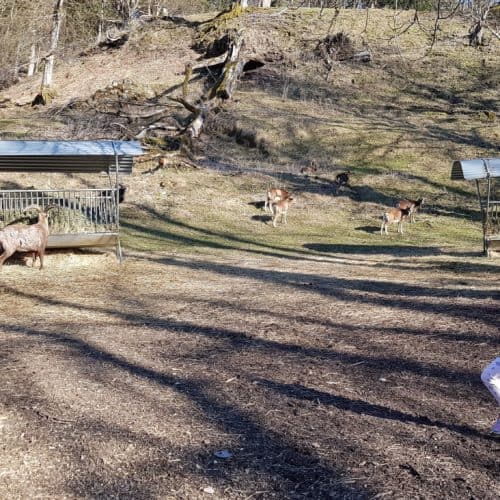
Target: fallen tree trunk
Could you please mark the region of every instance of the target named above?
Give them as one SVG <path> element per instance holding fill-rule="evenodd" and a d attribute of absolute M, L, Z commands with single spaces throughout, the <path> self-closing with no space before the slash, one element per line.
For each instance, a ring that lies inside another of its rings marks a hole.
<path fill-rule="evenodd" d="M 241 51 L 244 41 L 243 32 L 237 32 L 232 39 L 223 61 L 224 65 L 222 69 L 221 74 L 214 86 L 209 91 L 207 96 L 203 96 L 198 104 L 192 104 L 184 97 L 187 93 L 186 86 L 186 77 L 184 81 L 182 98 L 170 98 L 179 103 L 192 113 L 187 125 L 179 135 L 184 145 L 187 146 L 188 150 L 192 150 L 194 144 L 193 141 L 199 138 L 205 125 L 207 119 L 212 111 L 218 108 L 222 102 L 231 98 L 235 89 L 246 62 L 241 56 Z M 187 74 L 194 68 L 190 66 L 186 73 Z M 214 59 L 220 60 L 220 56 Z"/>
<path fill-rule="evenodd" d="M 218 81 L 211 90 L 210 95 L 210 99 L 217 98 L 223 99 L 223 100 L 231 98 L 239 78 L 244 68 L 245 62 L 240 56 L 241 50 L 244 42 L 243 33 L 240 31 L 235 35 L 230 44 L 227 57 L 220 77 Z"/>

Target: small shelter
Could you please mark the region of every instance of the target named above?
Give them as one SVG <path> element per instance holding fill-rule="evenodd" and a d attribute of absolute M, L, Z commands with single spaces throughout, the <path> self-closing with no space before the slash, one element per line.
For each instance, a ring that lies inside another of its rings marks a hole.
<path fill-rule="evenodd" d="M 124 141 L 98 140 L 100 141 L 0 141 L 0 173 L 34 173 L 89 174 L 107 174 L 108 186 L 94 188 L 72 189 L 38 189 L 34 187 L 27 189 L 0 189 L 0 228 L 24 217 L 26 208 L 33 204 L 42 207 L 54 204 L 59 209 L 50 211 L 49 222 L 50 234 L 47 248 L 93 247 L 115 245 L 118 259 L 122 258 L 120 242 L 119 204 L 123 189 L 120 183 L 121 176 L 132 174 L 133 157 L 144 154 L 139 142 Z"/>
<path fill-rule="evenodd" d="M 455 161 L 452 166 L 451 177 L 452 180 L 476 180 L 477 194 L 482 217 L 483 233 L 483 250 L 486 255 L 490 255 L 492 251 L 500 247 L 500 187 L 498 181 L 500 177 L 500 158 L 489 158 L 485 159 L 476 159 Z"/>

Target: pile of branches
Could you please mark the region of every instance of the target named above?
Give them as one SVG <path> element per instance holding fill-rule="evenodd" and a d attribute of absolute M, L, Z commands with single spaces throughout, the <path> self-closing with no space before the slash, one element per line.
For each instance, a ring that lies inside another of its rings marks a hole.
<path fill-rule="evenodd" d="M 315 49 L 315 54 L 326 62 L 330 63 L 334 61 L 340 61 L 351 58 L 354 53 L 354 48 L 350 37 L 342 32 L 326 36 L 326 37 L 318 43 Z"/>
<path fill-rule="evenodd" d="M 191 157 L 197 141 L 212 115 L 216 114 L 233 95 L 247 60 L 243 54 L 244 36 L 243 31 L 234 31 L 225 34 L 218 44 L 222 53 L 214 57 L 204 57 L 186 66 L 183 80 L 176 85 L 158 94 L 146 86 L 139 85 L 129 80 L 114 81 L 109 87 L 99 90 L 89 99 L 72 101 L 60 109 L 49 111 L 75 127 L 74 136 L 80 136 L 79 129 L 86 134 L 86 138 L 91 138 L 95 135 L 140 140 L 152 149 L 177 152 Z M 190 82 L 202 81 L 201 89 L 197 93 L 190 91 Z"/>
<path fill-rule="evenodd" d="M 355 52 L 354 45 L 349 36 L 341 32 L 335 34 L 326 36 L 325 38 L 318 43 L 314 51 L 315 55 L 322 60 L 327 69 L 328 73 L 332 70 L 336 62 L 347 61 L 368 63 L 371 59 L 371 53 L 368 51 Z"/>

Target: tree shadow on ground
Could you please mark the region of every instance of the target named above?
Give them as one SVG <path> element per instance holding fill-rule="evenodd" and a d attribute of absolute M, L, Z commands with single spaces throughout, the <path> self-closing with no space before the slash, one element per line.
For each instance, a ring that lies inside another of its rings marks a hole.
<path fill-rule="evenodd" d="M 445 429 L 467 436 L 475 436 L 495 442 L 497 438 L 479 432 L 474 429 L 467 426 L 449 423 L 433 420 L 426 416 L 412 415 L 380 405 L 369 403 L 365 401 L 356 399 L 351 399 L 338 395 L 334 395 L 315 389 L 305 387 L 300 384 L 286 384 L 264 379 L 258 379 L 259 383 L 272 391 L 280 393 L 288 397 L 292 398 L 317 402 L 327 406 L 333 406 L 339 409 L 360 414 L 407 423 L 429 426 Z"/>
<path fill-rule="evenodd" d="M 495 289 L 487 290 L 478 290 L 467 288 L 455 289 L 451 288 L 414 285 L 389 281 L 378 281 L 363 279 L 353 279 L 326 277 L 304 273 L 297 273 L 242 267 L 208 261 L 198 262 L 182 261 L 175 259 L 160 259 L 160 261 L 170 265 L 186 267 L 194 269 L 202 269 L 225 275 L 244 276 L 253 279 L 277 284 L 288 287 L 305 290 L 325 296 L 330 296 L 340 301 L 365 303 L 380 306 L 388 306 L 397 309 L 403 309 L 418 310 L 429 314 L 438 315 L 442 314 L 462 318 L 475 319 L 479 317 L 483 322 L 499 327 L 500 323 L 495 304 L 480 304 L 476 305 L 466 304 L 454 305 L 437 301 L 436 298 L 451 299 L 459 297 L 500 300 L 500 291 Z M 366 292 L 371 292 L 375 295 L 367 295 Z M 390 298 L 389 304 L 386 298 Z"/>
<path fill-rule="evenodd" d="M 210 390 L 205 381 L 171 375 L 130 362 L 123 358 L 99 348 L 71 335 L 10 325 L 5 323 L 1 325 L 3 331 L 30 338 L 39 338 L 47 342 L 67 347 L 73 351 L 73 355 L 84 359 L 86 364 L 95 362 L 97 367 L 108 366 L 153 384 L 170 389 L 187 398 L 200 409 L 210 423 L 214 423 L 221 430 L 232 435 L 238 444 L 245 452 L 246 457 L 215 467 L 212 460 L 210 470 L 199 471 L 198 474 L 222 480 L 246 470 L 263 480 L 262 475 L 266 473 L 267 487 L 284 493 L 293 491 L 299 495 L 306 495 L 311 498 L 320 498 L 327 493 L 338 498 L 367 498 L 371 496 L 366 488 L 361 489 L 348 484 L 348 478 L 342 479 L 341 471 L 327 464 L 310 450 L 300 449 L 291 443 L 283 436 L 269 430 L 253 418 L 250 413 L 211 395 Z M 147 486 L 138 487 L 134 493 L 147 494 Z M 108 493 L 117 493 L 114 486 Z"/>
<path fill-rule="evenodd" d="M 452 332 L 431 330 L 427 328 L 417 328 L 409 326 L 372 326 L 367 330 L 357 325 L 348 324 L 334 321 L 330 319 L 316 317 L 310 317 L 300 314 L 296 314 L 292 316 L 288 313 L 276 311 L 272 311 L 272 315 L 283 320 L 284 323 L 292 319 L 303 324 L 313 324 L 333 329 L 335 332 L 340 331 L 349 335 L 358 335 L 362 337 L 367 335 L 378 334 L 382 335 L 413 336 L 427 338 L 437 338 L 446 342 L 457 342 L 461 344 L 465 342 L 476 343 L 483 343 L 495 346 L 500 346 L 500 337 L 478 334 L 474 334 L 457 331 Z M 239 312 L 245 312 L 253 316 L 257 315 L 262 316 L 269 314 L 269 310 L 265 309 L 246 306 L 238 302 L 236 304 L 231 302 L 220 300 L 208 300 L 196 299 L 197 304 L 207 304 L 216 309 L 217 307 L 232 308 Z"/>
<path fill-rule="evenodd" d="M 423 247 L 391 245 L 371 245 L 361 244 L 357 245 L 345 244 L 304 244 L 302 248 L 296 248 L 274 245 L 194 226 L 172 218 L 160 213 L 153 208 L 143 205 L 136 205 L 137 210 L 141 210 L 154 220 L 162 221 L 161 223 L 192 232 L 197 233 L 199 237 L 178 234 L 164 229 L 152 228 L 130 222 L 125 217 L 121 224 L 125 228 L 156 239 L 174 243 L 198 247 L 239 250 L 256 254 L 297 260 L 316 261 L 315 256 L 331 257 L 331 254 L 346 254 L 350 260 L 353 256 L 374 255 L 389 255 L 401 257 L 410 256 L 445 255 L 462 257 L 479 255 L 483 252 L 460 252 L 434 247 Z M 265 222 L 264 217 L 270 217 L 263 214 L 256 216 L 258 221 Z"/>
<path fill-rule="evenodd" d="M 476 257 L 482 254 L 482 250 L 477 252 L 465 252 L 450 250 L 445 248 L 435 247 L 400 246 L 392 245 L 340 244 L 329 244 L 307 243 L 302 246 L 308 249 L 325 255 L 338 253 L 342 254 L 357 255 L 386 255 L 398 257 L 433 256 L 442 255 L 462 257 Z M 370 226 L 367 228 L 380 231 L 380 227 Z M 366 228 L 359 228 L 363 230 Z"/>
<path fill-rule="evenodd" d="M 308 100 L 316 101 L 320 100 L 335 107 L 336 112 L 347 114 L 369 122 L 372 128 L 384 130 L 399 131 L 407 135 L 411 133 L 414 137 L 441 143 L 445 141 L 461 147 L 467 145 L 492 151 L 496 151 L 497 145 L 481 136 L 474 130 L 460 132 L 454 129 L 445 127 L 446 119 L 441 120 L 441 123 L 418 125 L 407 119 L 408 115 L 417 113 L 424 115 L 430 111 L 435 111 L 436 103 L 441 103 L 443 113 L 448 113 L 451 106 L 455 106 L 461 102 L 469 105 L 472 110 L 489 110 L 498 108 L 498 103 L 488 99 L 478 99 L 470 106 L 469 101 L 444 88 L 436 88 L 435 84 L 412 82 L 411 86 L 405 85 L 406 92 L 425 102 L 430 102 L 431 106 L 423 105 L 415 113 L 415 102 L 410 103 L 408 109 L 397 108 L 392 113 L 385 102 L 376 101 L 368 103 L 364 102 L 359 106 L 352 106 L 352 99 L 357 100 L 357 95 L 361 96 L 361 90 L 354 90 L 347 99 L 325 82 L 318 82 L 312 87 L 310 81 L 303 78 L 279 75 L 276 74 L 274 78 L 270 78 L 265 90 L 276 97 L 283 98 L 283 78 L 286 78 L 286 85 L 293 90 L 287 93 L 287 99 L 303 101 Z M 386 70 L 392 78 L 401 79 L 399 74 L 395 74 L 388 67 Z M 267 69 L 263 69 L 260 72 L 261 76 Z"/>
<path fill-rule="evenodd" d="M 330 349 L 311 347 L 305 347 L 297 344 L 285 343 L 254 337 L 243 331 L 199 325 L 181 321 L 161 319 L 149 314 L 144 314 L 115 310 L 111 308 L 96 306 L 85 306 L 65 300 L 47 298 L 34 294 L 23 292 L 11 287 L 5 287 L 5 292 L 13 295 L 30 299 L 36 303 L 64 307 L 77 310 L 85 309 L 94 313 L 101 313 L 128 321 L 129 323 L 142 326 L 146 324 L 151 328 L 158 330 L 168 329 L 181 333 L 212 338 L 224 338 L 233 348 L 261 349 L 271 352 L 275 351 L 276 355 L 294 353 L 309 357 L 349 363 L 359 363 L 363 361 L 362 370 L 370 368 L 381 374 L 397 371 L 402 373 L 407 372 L 427 377 L 435 377 L 468 386 L 473 385 L 480 388 L 482 384 L 475 374 L 455 370 L 408 359 L 401 359 L 397 357 L 387 357 L 367 356 L 359 354 L 340 352 Z M 16 326 L 2 325 L 6 329 L 14 333 L 25 330 Z M 475 318 L 479 314 L 484 315 L 475 307 Z M 495 319 L 497 310 L 494 306 L 492 313 Z M 178 265 L 189 264 L 186 262 L 177 262 Z M 241 277 L 243 269 L 240 268 L 238 276 Z M 175 261 L 169 259 L 167 264 L 171 264 Z M 445 310 L 449 311 L 449 307 L 446 303 Z M 69 338 L 67 342 L 71 343 L 73 339 Z M 203 267 L 195 264 L 194 268 Z M 430 305 L 422 310 L 429 309 Z M 356 301 L 355 296 L 351 300 Z"/>

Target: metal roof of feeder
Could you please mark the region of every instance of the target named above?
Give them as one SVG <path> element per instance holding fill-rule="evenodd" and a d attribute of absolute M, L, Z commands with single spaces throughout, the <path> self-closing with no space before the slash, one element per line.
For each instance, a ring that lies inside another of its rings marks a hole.
<path fill-rule="evenodd" d="M 495 177 L 500 177 L 500 158 L 488 158 L 482 159 L 459 160 L 455 161 L 452 166 L 451 177 L 452 180 L 470 180 L 483 179 Z"/>
<path fill-rule="evenodd" d="M 115 172 L 116 161 L 118 164 L 118 174 L 131 174 L 132 169 L 133 157 L 143 155 L 143 149 L 138 141 L 122 141 L 100 140 L 97 141 L 0 141 L 0 172 L 14 171 L 19 172 L 49 172 L 72 173 L 84 173 Z"/>

